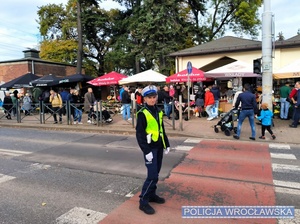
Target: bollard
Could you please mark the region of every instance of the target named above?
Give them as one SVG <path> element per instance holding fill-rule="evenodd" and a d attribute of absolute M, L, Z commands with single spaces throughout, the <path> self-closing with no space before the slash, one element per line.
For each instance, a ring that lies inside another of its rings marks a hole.
<path fill-rule="evenodd" d="M 16 109 L 17 123 L 21 123 L 21 118 L 20 109 L 19 105 L 20 107 L 19 99 L 17 99 L 16 104 Z"/>
<path fill-rule="evenodd" d="M 182 114 L 182 95 L 179 95 L 179 116 L 180 130 L 183 131 L 183 127 Z"/>
<path fill-rule="evenodd" d="M 103 120 L 102 112 L 102 108 L 103 108 L 102 104 L 102 100 L 100 100 L 100 119 L 101 123 L 100 121 L 102 127 L 103 125 L 103 121 L 102 118 Z"/>
<path fill-rule="evenodd" d="M 172 99 L 172 108 L 171 106 L 172 110 L 172 125 L 174 131 L 176 129 L 175 124 L 175 112 L 174 103 L 174 99 Z"/>

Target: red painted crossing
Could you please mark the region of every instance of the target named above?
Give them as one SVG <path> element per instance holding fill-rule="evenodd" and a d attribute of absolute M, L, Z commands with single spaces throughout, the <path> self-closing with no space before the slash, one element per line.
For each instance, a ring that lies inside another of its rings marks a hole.
<path fill-rule="evenodd" d="M 100 222 L 102 224 L 127 224 L 144 223 L 142 224 L 159 223 L 170 223 L 174 224 L 189 223 L 198 223 L 219 224 L 228 223 L 251 224 L 256 223 L 275 224 L 277 219 L 183 219 L 181 216 L 181 206 L 253 206 L 257 205 L 264 206 L 271 206 L 275 205 L 275 197 L 272 174 L 271 160 L 267 144 L 233 141 L 222 141 L 204 140 L 195 146 L 181 163 L 171 171 L 170 177 L 159 183 L 158 189 L 161 196 L 165 197 L 166 203 L 162 205 L 152 204 L 157 213 L 149 216 L 145 214 L 138 209 L 139 193 L 124 203 L 109 214 L 105 219 Z"/>

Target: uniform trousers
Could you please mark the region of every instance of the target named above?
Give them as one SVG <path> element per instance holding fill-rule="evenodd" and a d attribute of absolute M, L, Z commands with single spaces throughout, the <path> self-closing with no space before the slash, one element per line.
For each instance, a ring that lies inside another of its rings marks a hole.
<path fill-rule="evenodd" d="M 144 155 L 145 165 L 147 169 L 147 177 L 143 185 L 141 193 L 139 197 L 140 197 L 140 204 L 143 205 L 148 204 L 149 200 L 150 199 L 156 195 L 157 184 L 159 177 L 159 173 L 161 169 L 163 156 L 163 150 L 162 148 L 160 149 L 152 149 L 153 157 L 152 161 L 150 163 L 146 158 L 144 153 Z"/>

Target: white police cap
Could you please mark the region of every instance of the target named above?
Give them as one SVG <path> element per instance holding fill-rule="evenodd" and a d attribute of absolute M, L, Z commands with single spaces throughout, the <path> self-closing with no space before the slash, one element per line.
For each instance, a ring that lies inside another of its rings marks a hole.
<path fill-rule="evenodd" d="M 148 85 L 150 86 L 146 86 L 142 91 L 142 95 L 143 97 L 148 96 L 153 96 L 157 95 L 157 87 L 156 87 L 152 85 Z"/>

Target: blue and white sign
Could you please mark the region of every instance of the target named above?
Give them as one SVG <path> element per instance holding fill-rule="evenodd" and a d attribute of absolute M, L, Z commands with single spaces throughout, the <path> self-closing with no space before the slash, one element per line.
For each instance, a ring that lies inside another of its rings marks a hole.
<path fill-rule="evenodd" d="M 187 68 L 188 74 L 191 74 L 192 72 L 192 63 L 189 61 L 187 64 Z"/>
<path fill-rule="evenodd" d="M 295 210 L 294 206 L 182 206 L 182 218 L 248 218 L 272 218 L 291 219 L 295 218 Z"/>

